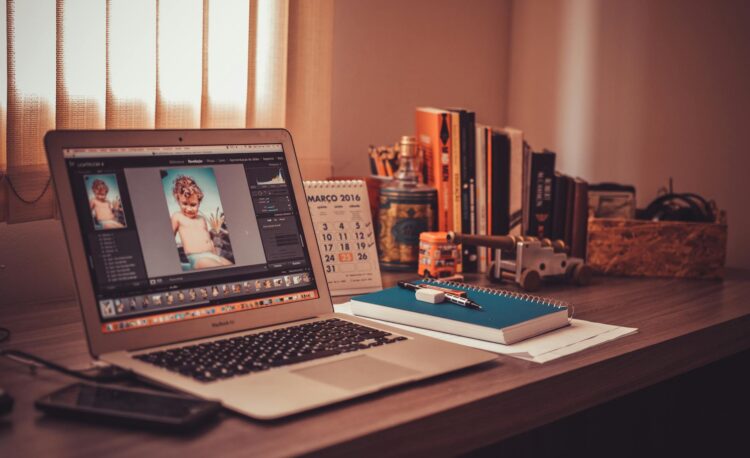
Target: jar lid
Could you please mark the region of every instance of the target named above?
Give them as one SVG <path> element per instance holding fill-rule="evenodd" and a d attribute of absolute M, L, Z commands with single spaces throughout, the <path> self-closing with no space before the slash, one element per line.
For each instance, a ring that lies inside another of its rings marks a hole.
<path fill-rule="evenodd" d="M 419 241 L 430 243 L 448 243 L 447 236 L 448 232 L 422 232 L 419 237 Z"/>

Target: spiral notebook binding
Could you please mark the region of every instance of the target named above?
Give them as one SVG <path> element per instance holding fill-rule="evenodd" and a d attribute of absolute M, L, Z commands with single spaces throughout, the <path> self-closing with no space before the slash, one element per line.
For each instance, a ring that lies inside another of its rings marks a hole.
<path fill-rule="evenodd" d="M 331 188 L 354 187 L 360 187 L 365 185 L 365 182 L 362 180 L 307 180 L 303 182 L 305 187 L 312 188 Z"/>
<path fill-rule="evenodd" d="M 544 297 L 495 288 L 482 287 L 461 282 L 433 280 L 425 279 L 424 283 L 440 285 L 450 287 L 458 287 L 470 291 L 478 292 L 505 297 L 524 300 L 561 309 L 568 309 L 569 318 L 573 318 L 573 306 L 567 302 Z"/>

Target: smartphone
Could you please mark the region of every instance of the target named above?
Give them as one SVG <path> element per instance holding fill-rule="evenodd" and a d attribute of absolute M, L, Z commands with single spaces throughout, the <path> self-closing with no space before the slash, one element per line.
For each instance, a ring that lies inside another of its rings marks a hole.
<path fill-rule="evenodd" d="M 107 386 L 82 383 L 75 383 L 42 397 L 35 402 L 35 406 L 46 413 L 99 421 L 108 421 L 118 424 L 175 431 L 191 429 L 205 423 L 216 415 L 221 409 L 221 403 L 187 396 L 136 388 Z"/>

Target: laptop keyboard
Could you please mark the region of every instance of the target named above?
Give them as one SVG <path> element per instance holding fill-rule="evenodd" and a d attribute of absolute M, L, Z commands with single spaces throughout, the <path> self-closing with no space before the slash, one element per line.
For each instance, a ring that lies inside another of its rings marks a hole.
<path fill-rule="evenodd" d="M 334 318 L 253 334 L 183 347 L 137 355 L 134 358 L 196 379 L 203 382 L 209 382 L 217 380 L 335 355 L 403 341 L 406 337 L 394 335 L 388 332 L 371 328 L 358 324 Z"/>

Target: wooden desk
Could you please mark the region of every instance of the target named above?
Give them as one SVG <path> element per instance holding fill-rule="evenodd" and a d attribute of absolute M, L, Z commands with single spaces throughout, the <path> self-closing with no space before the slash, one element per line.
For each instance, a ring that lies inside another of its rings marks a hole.
<path fill-rule="evenodd" d="M 72 380 L 43 369 L 31 376 L 28 369 L 8 360 L 0 360 L 0 384 L 16 398 L 14 413 L 0 420 L 0 448 L 3 456 L 188 456 L 253 456 L 292 455 L 321 451 L 326 455 L 351 456 L 382 454 L 412 455 L 432 453 L 452 455 L 478 449 L 750 348 L 750 272 L 731 271 L 723 282 L 658 279 L 596 278 L 594 285 L 584 288 L 550 287 L 542 293 L 575 303 L 578 318 L 639 328 L 640 333 L 542 365 L 500 356 L 498 360 L 480 367 L 399 388 L 274 423 L 261 423 L 227 413 L 220 422 L 199 434 L 184 438 L 46 418 L 32 407 L 34 399 L 68 383 Z M 72 300 L 42 304 L 0 305 L 0 322 L 13 331 L 12 340 L 1 345 L 26 350 L 69 366 L 85 366 L 89 360 L 78 307 Z M 389 284 L 398 276 L 386 275 Z"/>

